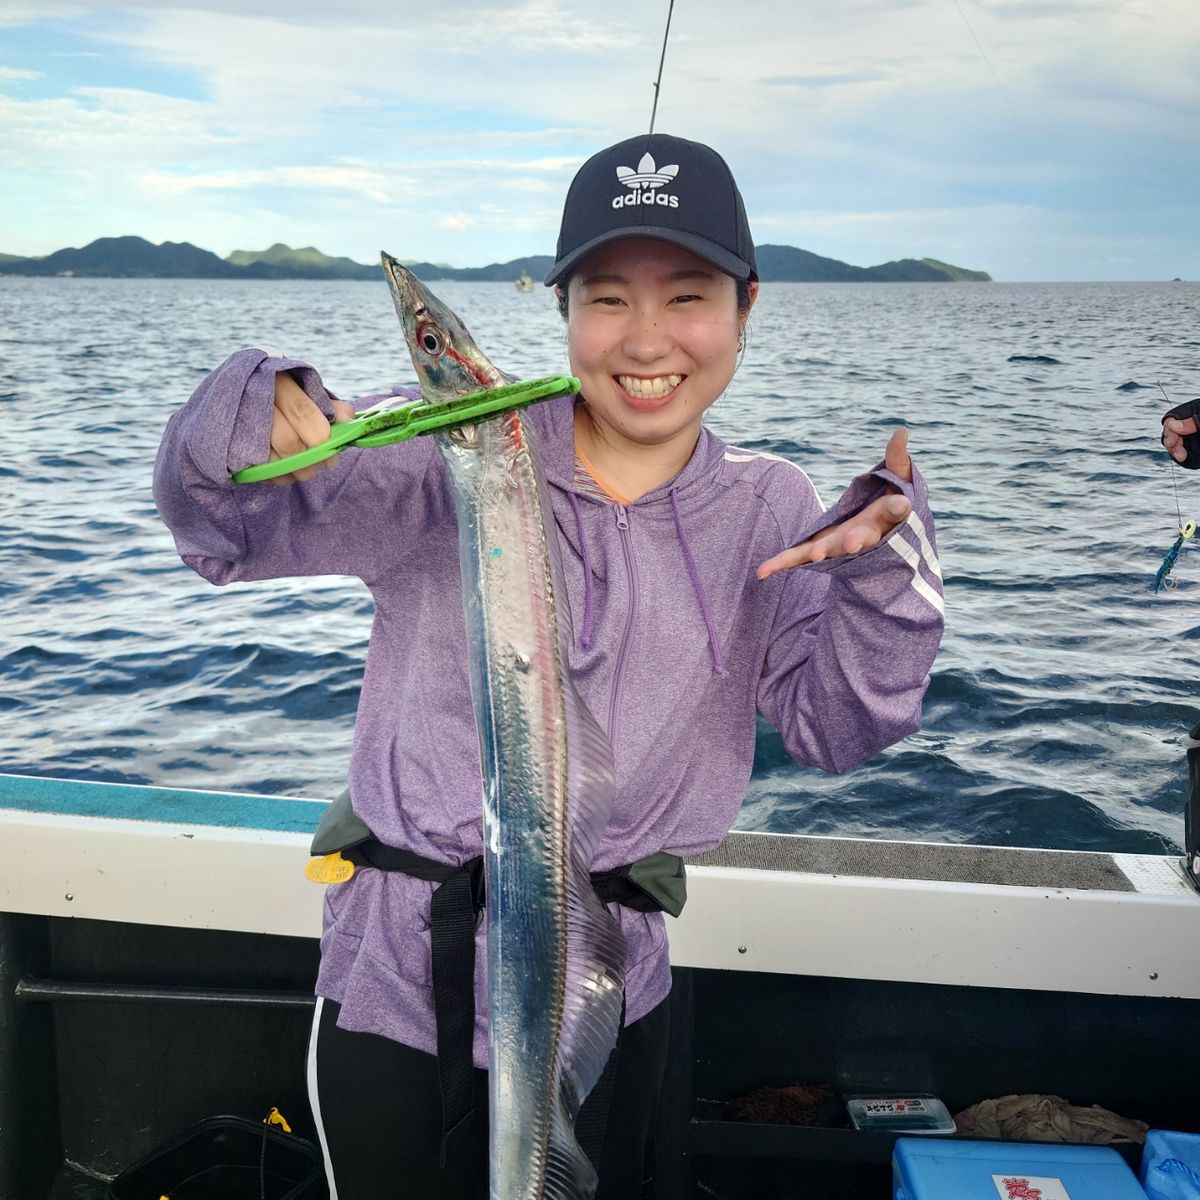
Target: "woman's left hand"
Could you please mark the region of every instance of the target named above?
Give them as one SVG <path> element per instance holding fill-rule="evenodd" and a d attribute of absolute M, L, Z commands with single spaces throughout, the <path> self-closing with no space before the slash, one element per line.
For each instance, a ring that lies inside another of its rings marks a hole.
<path fill-rule="evenodd" d="M 784 551 L 761 564 L 756 573 L 758 580 L 764 580 L 774 573 L 804 564 L 821 562 L 829 558 L 849 556 L 874 547 L 907 519 L 912 507 L 908 499 L 889 486 L 888 492 L 851 517 L 822 530 L 814 537 Z M 886 448 L 884 464 L 893 474 L 907 481 L 912 481 L 912 464 L 907 448 L 907 429 L 901 428 L 893 433 Z"/>

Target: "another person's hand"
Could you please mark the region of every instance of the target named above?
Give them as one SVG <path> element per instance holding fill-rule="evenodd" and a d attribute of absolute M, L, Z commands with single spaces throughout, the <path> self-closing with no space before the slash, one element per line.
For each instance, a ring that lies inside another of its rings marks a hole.
<path fill-rule="evenodd" d="M 878 498 L 852 517 L 821 530 L 818 534 L 762 563 L 756 571 L 757 579 L 762 580 L 777 572 L 807 563 L 817 563 L 829 558 L 849 556 L 874 547 L 907 519 L 912 507 L 908 499 L 891 487 L 888 493 Z M 901 428 L 893 433 L 887 445 L 884 462 L 887 469 L 900 478 L 912 481 L 912 462 L 907 450 L 907 429 Z"/>
<path fill-rule="evenodd" d="M 1183 443 L 1184 437 L 1200 432 L 1196 418 L 1179 418 L 1168 416 L 1163 419 L 1161 439 L 1163 445 L 1176 461 L 1182 463 L 1188 458 L 1188 452 Z"/>
<path fill-rule="evenodd" d="M 327 441 L 330 435 L 330 422 L 288 372 L 278 372 L 275 377 L 274 409 L 270 437 L 270 461 L 275 461 Z M 335 455 L 325 461 L 270 480 L 273 484 L 284 485 L 313 478 L 321 467 L 332 467 L 338 459 Z M 352 420 L 355 414 L 352 405 L 333 398 L 334 423 Z"/>

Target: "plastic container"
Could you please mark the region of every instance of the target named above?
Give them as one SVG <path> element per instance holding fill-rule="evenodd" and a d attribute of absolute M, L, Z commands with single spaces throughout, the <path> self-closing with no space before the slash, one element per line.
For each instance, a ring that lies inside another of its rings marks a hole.
<path fill-rule="evenodd" d="M 855 1094 L 844 1097 L 851 1124 L 856 1130 L 898 1132 L 916 1134 L 941 1134 L 954 1133 L 956 1129 L 954 1120 L 940 1099 L 929 1094 L 887 1095 Z"/>
<path fill-rule="evenodd" d="M 1146 1200 L 1146 1194 L 1119 1152 L 1108 1147 L 1009 1142 L 900 1138 L 893 1150 L 893 1200 Z"/>
<path fill-rule="evenodd" d="M 323 1177 L 323 1164 L 319 1150 L 312 1143 L 268 1125 L 236 1116 L 214 1116 L 201 1121 L 154 1150 L 111 1180 L 108 1200 L 246 1200 L 298 1200 L 316 1196 Z"/>
<path fill-rule="evenodd" d="M 1200 1134 L 1161 1130 L 1150 1130 L 1146 1135 L 1139 1178 L 1150 1200 L 1200 1200 Z"/>

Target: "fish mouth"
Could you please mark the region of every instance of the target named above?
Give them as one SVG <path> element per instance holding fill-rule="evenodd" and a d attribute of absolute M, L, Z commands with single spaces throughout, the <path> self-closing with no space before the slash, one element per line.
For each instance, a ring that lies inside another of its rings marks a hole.
<path fill-rule="evenodd" d="M 385 277 L 394 298 L 399 299 L 403 297 L 411 298 L 415 303 L 419 304 L 419 296 L 415 287 L 416 280 L 403 266 L 399 261 L 385 251 L 380 251 L 380 258 Z"/>
<path fill-rule="evenodd" d="M 385 278 L 403 324 L 402 306 L 408 306 L 416 316 L 422 316 L 429 308 L 429 295 L 424 284 L 397 260 L 385 251 L 381 251 L 380 258 Z"/>
<path fill-rule="evenodd" d="M 632 407 L 640 409 L 654 409 L 664 406 L 671 401 L 687 376 L 680 373 L 670 373 L 653 376 L 642 376 L 621 374 L 613 376 L 614 381 L 627 403 Z"/>

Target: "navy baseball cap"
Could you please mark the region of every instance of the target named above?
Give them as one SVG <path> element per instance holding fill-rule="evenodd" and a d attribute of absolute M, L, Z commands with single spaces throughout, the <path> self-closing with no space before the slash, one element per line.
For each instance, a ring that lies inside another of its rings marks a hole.
<path fill-rule="evenodd" d="M 729 167 L 717 153 L 706 145 L 664 134 L 643 134 L 598 152 L 581 167 L 568 189 L 554 264 L 544 280 L 546 287 L 561 281 L 592 249 L 628 236 L 661 239 L 688 250 L 738 280 L 758 279 L 754 247 L 741 195 Z"/>

